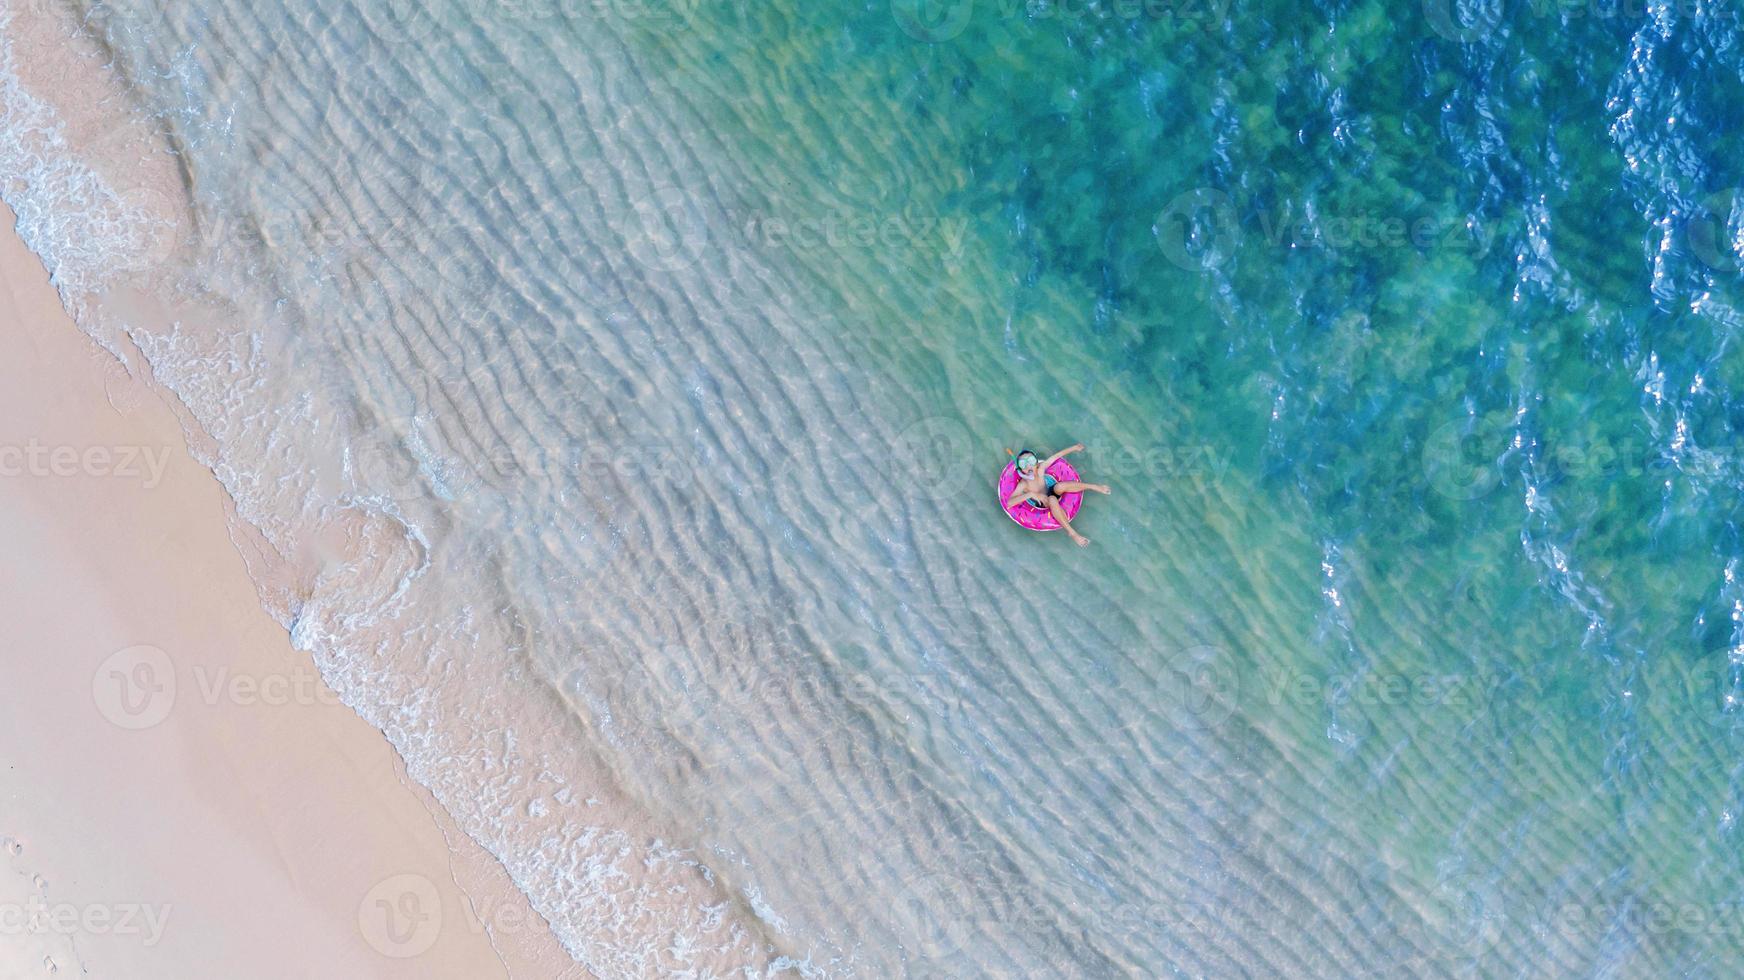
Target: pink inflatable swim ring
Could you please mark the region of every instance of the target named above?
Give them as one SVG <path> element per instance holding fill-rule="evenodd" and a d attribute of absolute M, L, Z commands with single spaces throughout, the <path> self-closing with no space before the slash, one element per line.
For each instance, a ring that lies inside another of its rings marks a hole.
<path fill-rule="evenodd" d="M 1061 525 L 1046 508 L 1033 506 L 1027 501 L 1019 501 L 1016 505 L 1009 507 L 1004 506 L 1018 485 L 1015 459 L 1008 463 L 1001 475 L 998 486 L 1000 504 L 1014 521 L 1025 528 L 1038 531 L 1059 530 Z M 1063 482 L 1079 480 L 1079 474 L 1065 459 L 1055 461 L 1046 472 L 1058 481 Z M 1075 519 L 1082 503 L 1082 493 L 1066 493 L 1060 497 L 1063 510 L 1069 519 Z"/>

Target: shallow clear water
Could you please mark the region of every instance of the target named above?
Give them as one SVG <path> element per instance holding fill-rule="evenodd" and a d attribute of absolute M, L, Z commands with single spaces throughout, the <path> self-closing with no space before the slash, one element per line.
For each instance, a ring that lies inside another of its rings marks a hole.
<path fill-rule="evenodd" d="M 259 561 L 264 597 L 350 703 L 389 733 L 419 777 L 509 869 L 578 958 L 604 976 L 684 971 L 703 960 L 829 975 L 1735 975 L 1744 953 L 1737 832 L 1744 599 L 1734 518 L 1741 484 L 1729 341 L 1739 321 L 1739 15 L 1710 5 L 1489 6 L 1192 2 L 1051 4 L 432 3 L 368 0 L 275 12 L 253 4 L 95 5 L 87 17 L 181 152 L 199 222 L 177 245 L 178 270 L 235 311 L 223 326 L 131 337 L 210 437 L 213 465 L 277 554 Z M 1083 509 L 1090 550 L 1021 531 L 997 513 L 991 487 L 1008 449 L 1078 441 L 1086 474 L 1116 488 Z"/>

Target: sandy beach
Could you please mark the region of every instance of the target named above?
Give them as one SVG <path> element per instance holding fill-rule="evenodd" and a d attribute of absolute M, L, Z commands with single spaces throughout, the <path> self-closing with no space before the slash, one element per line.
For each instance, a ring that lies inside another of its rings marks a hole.
<path fill-rule="evenodd" d="M 226 529 L 225 500 L 215 478 L 189 455 L 173 412 L 81 333 L 65 314 L 42 266 L 11 230 L 14 216 L 5 210 L 0 221 L 0 548 L 8 675 L 0 690 L 0 830 L 7 875 L 0 875 L 0 976 L 553 977 L 574 967 L 497 863 L 456 829 L 426 791 L 410 780 L 385 738 L 342 705 L 261 608 Z"/>
<path fill-rule="evenodd" d="M 0 6 L 0 113 L 22 136 L 0 150 L 10 209 L 1 215 L 8 352 L 0 449 L 7 544 L 33 561 L 9 566 L 4 600 L 18 609 L 5 725 L 14 726 L 0 830 L 14 874 L 0 893 L 0 933 L 29 940 L 5 946 L 9 976 L 64 971 L 117 976 L 623 976 L 670 968 L 724 972 L 767 956 L 720 882 L 581 753 L 564 700 L 549 691 L 485 716 L 474 696 L 529 669 L 524 656 L 485 657 L 465 596 L 396 618 L 411 665 L 430 666 L 432 632 L 457 642 L 445 675 L 417 675 L 383 700 L 395 664 L 348 658 L 383 651 L 379 638 L 339 650 L 331 641 L 411 579 L 442 579 L 419 563 L 431 545 L 375 481 L 414 474 L 367 452 L 300 469 L 297 479 L 349 486 L 304 535 L 262 509 L 257 485 L 222 460 L 226 439 L 190 402 L 247 389 L 219 371 L 183 374 L 165 343 L 206 345 L 213 368 L 262 336 L 223 294 L 232 284 L 178 264 L 227 228 L 193 214 L 186 153 L 141 106 L 95 26 L 51 5 Z M 428 721 L 450 708 L 483 738 L 440 741 Z M 258 243 L 296 235 L 300 222 L 269 220 L 243 235 Z M 469 767 L 495 784 L 458 789 L 443 773 Z M 322 431 L 335 420 L 311 416 L 293 428 Z M 347 590 L 378 575 L 373 600 Z M 566 890 L 549 888 L 550 871 L 566 874 Z"/>

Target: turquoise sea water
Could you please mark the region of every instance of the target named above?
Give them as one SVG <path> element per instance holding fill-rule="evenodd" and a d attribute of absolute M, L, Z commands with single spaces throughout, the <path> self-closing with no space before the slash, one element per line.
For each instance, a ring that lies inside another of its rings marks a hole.
<path fill-rule="evenodd" d="M 1739 12 L 1720 4 L 1044 3 L 897 0 L 863 4 L 328 0 L 293 9 L 205 0 L 165 10 L 134 2 L 81 7 L 185 168 L 194 218 L 158 282 L 231 311 L 215 331 L 119 324 L 197 421 L 240 512 L 273 546 L 257 563 L 265 600 L 353 707 L 382 728 L 467 830 L 498 855 L 583 965 L 603 976 L 751 971 L 870 976 L 1734 976 L 1744 964 L 1744 885 L 1738 849 L 1744 648 L 1735 355 L 1743 236 Z M 1079 518 L 1090 549 L 1018 529 L 998 513 L 991 486 L 1010 449 L 1076 442 L 1087 477 L 1114 485 Z"/>

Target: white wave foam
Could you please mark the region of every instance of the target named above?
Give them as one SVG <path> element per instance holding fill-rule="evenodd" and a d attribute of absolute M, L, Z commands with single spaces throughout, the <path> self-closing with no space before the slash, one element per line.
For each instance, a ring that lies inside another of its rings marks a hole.
<path fill-rule="evenodd" d="M 21 78 L 11 30 L 14 15 L 10 7 L 0 6 L 0 178 L 0 195 L 16 214 L 18 234 L 45 264 L 62 296 L 74 302 L 99 292 L 127 273 L 147 269 L 174 220 L 162 195 L 141 189 L 126 197 L 74 153 L 67 140 L 64 125 L 50 106 L 27 91 Z"/>

